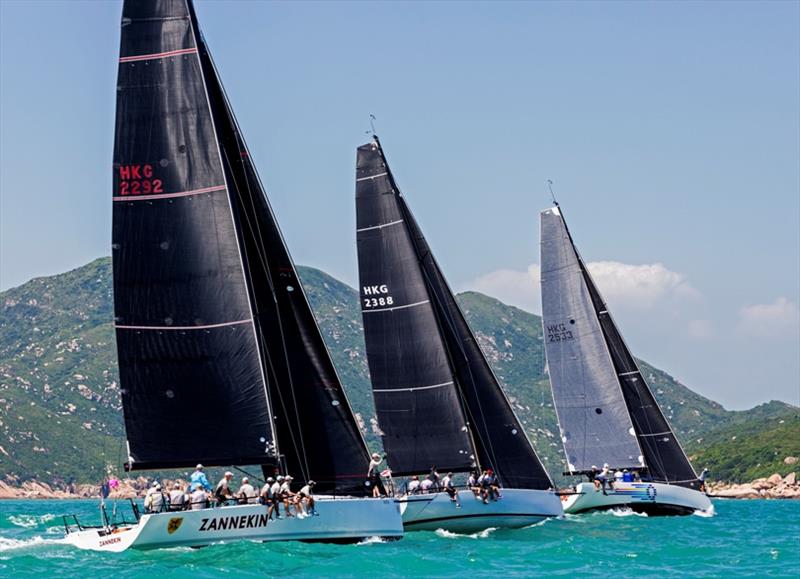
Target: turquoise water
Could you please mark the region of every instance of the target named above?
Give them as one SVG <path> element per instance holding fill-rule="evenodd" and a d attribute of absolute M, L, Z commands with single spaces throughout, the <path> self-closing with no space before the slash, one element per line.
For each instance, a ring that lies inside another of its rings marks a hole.
<path fill-rule="evenodd" d="M 212 546 L 201 549 L 178 548 L 157 551 L 110 554 L 81 551 L 57 542 L 62 535 L 59 514 L 75 512 L 93 524 L 98 521 L 96 501 L 0 501 L 0 577 L 156 577 L 265 577 L 279 575 L 305 576 L 384 577 L 435 576 L 452 578 L 516 576 L 647 577 L 669 574 L 698 577 L 745 576 L 800 577 L 800 501 L 715 501 L 718 515 L 661 518 L 603 513 L 570 516 L 518 530 L 492 530 L 470 536 L 438 532 L 414 532 L 397 542 L 368 541 L 357 545 L 336 545 L 289 543 L 270 544 L 246 542 Z"/>

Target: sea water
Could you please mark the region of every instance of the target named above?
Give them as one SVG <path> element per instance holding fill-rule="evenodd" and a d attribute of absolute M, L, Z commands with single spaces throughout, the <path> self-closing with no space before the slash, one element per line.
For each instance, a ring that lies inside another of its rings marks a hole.
<path fill-rule="evenodd" d="M 369 540 L 353 545 L 242 542 L 214 545 L 200 549 L 176 548 L 142 552 L 102 553 L 79 550 L 60 541 L 64 534 L 60 514 L 76 513 L 88 524 L 99 524 L 98 501 L 0 500 L 0 577 L 156 577 L 171 578 L 305 576 L 380 578 L 422 576 L 457 578 L 479 576 L 483 578 L 545 576 L 611 577 L 649 577 L 671 575 L 699 577 L 753 576 L 758 577 L 800 577 L 800 501 L 715 500 L 716 516 L 648 517 L 628 512 L 602 512 L 568 516 L 560 520 L 548 520 L 522 530 L 491 529 L 468 535 L 442 531 L 409 533 L 400 541 Z"/>

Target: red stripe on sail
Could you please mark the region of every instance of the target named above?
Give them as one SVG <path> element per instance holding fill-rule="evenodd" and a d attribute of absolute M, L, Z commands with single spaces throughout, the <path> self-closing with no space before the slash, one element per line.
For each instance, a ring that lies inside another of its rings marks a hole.
<path fill-rule="evenodd" d="M 150 60 L 164 58 L 186 54 L 196 53 L 198 48 L 189 48 L 187 49 L 182 49 L 159 53 L 121 57 L 118 62 L 122 63 L 133 62 L 137 61 Z"/>

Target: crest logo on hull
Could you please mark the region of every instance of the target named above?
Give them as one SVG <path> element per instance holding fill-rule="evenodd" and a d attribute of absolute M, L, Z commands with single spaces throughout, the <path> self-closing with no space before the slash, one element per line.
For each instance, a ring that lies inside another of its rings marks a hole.
<path fill-rule="evenodd" d="M 169 520 L 167 527 L 167 531 L 170 535 L 177 531 L 180 527 L 183 521 L 183 517 L 176 517 L 178 518 L 173 518 Z"/>

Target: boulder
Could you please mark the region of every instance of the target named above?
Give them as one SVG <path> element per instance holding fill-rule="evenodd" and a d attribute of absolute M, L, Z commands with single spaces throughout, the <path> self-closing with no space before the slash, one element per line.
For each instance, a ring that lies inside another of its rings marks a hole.
<path fill-rule="evenodd" d="M 776 473 L 767 478 L 767 482 L 770 482 L 773 486 L 778 484 L 783 481 L 783 477 L 780 474 Z"/>
<path fill-rule="evenodd" d="M 795 485 L 796 483 L 796 474 L 795 472 L 791 472 L 784 478 L 783 482 L 787 485 Z"/>
<path fill-rule="evenodd" d="M 762 479 L 757 479 L 751 483 L 752 489 L 759 490 L 769 489 L 776 485 L 770 480 L 761 478 Z"/>
<path fill-rule="evenodd" d="M 788 465 L 792 465 L 797 464 L 800 459 L 797 457 L 792 456 L 788 456 L 787 458 L 786 456 L 783 462 Z"/>

